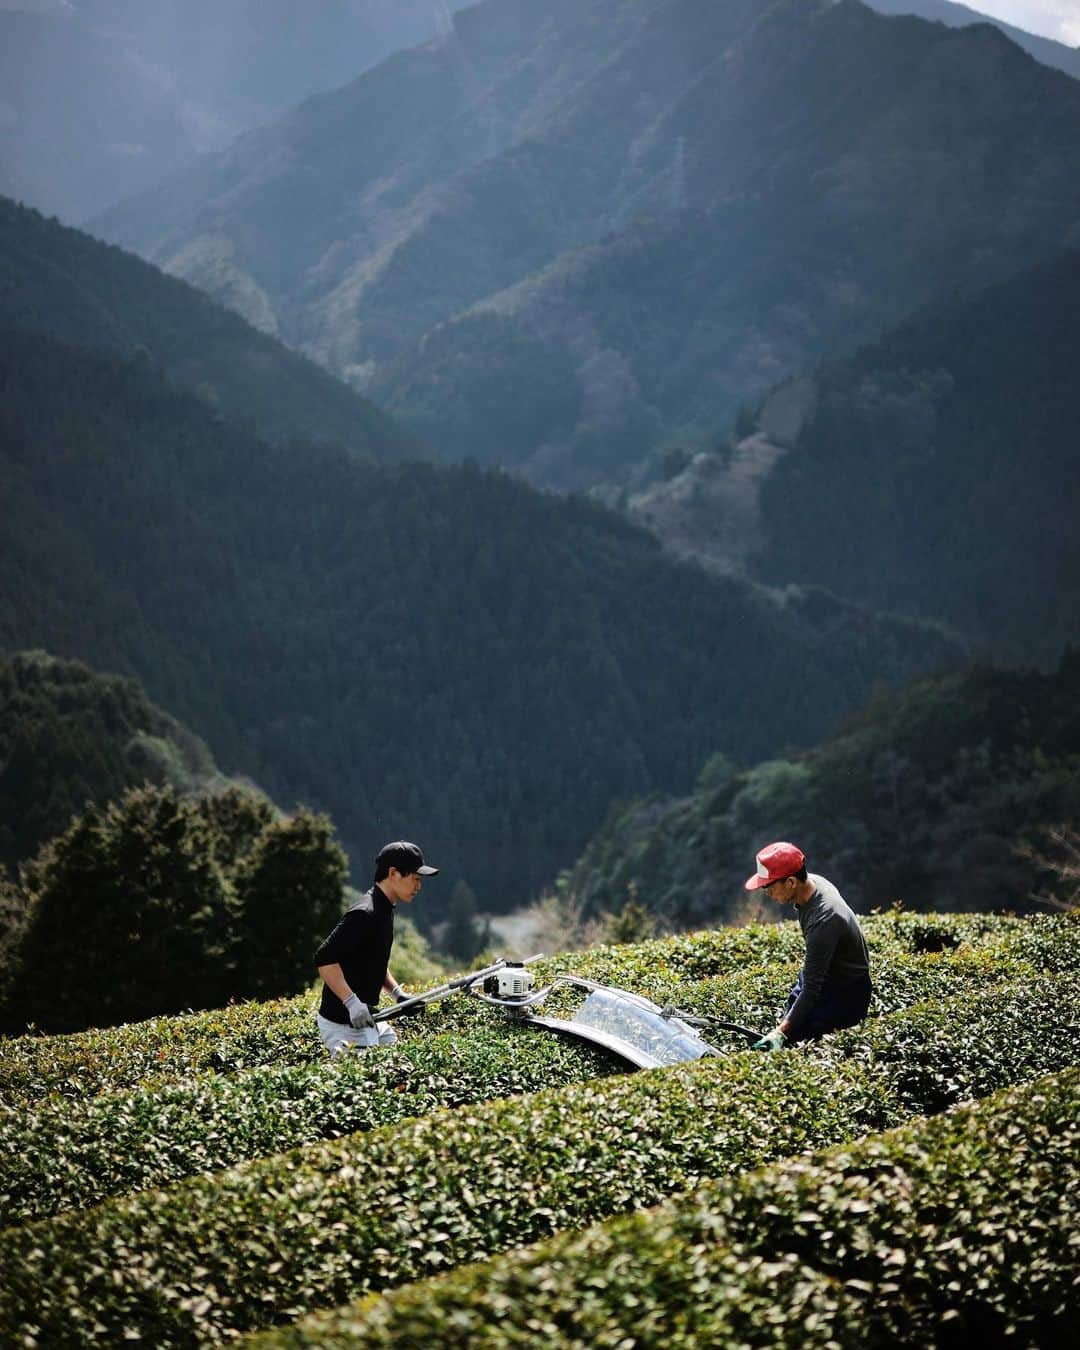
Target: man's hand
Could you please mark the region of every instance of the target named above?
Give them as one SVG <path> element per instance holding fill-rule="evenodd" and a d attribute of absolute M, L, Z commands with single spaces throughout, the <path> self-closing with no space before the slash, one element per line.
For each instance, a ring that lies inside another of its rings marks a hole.
<path fill-rule="evenodd" d="M 399 985 L 394 991 L 395 1001 L 399 1004 L 406 1002 L 414 996 L 407 994 Z M 425 1005 L 418 1003 L 405 1011 L 402 1015 L 403 1017 L 414 1016 L 425 1012 Z"/>
<path fill-rule="evenodd" d="M 373 1017 L 367 1004 L 363 1002 L 354 994 L 350 994 L 348 998 L 344 1000 L 344 1005 L 349 1015 L 351 1026 L 355 1029 L 373 1028 L 375 1024 Z"/>
<path fill-rule="evenodd" d="M 788 1045 L 788 1039 L 778 1026 L 754 1043 L 751 1048 L 755 1050 L 768 1051 L 778 1050 Z"/>

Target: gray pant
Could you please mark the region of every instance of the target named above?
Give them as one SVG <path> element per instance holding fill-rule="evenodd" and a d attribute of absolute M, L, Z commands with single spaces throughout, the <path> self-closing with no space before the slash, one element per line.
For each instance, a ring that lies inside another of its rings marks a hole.
<path fill-rule="evenodd" d="M 350 1025 L 336 1023 L 324 1018 L 321 1014 L 317 1014 L 317 1024 L 321 1040 L 332 1057 L 347 1047 L 357 1050 L 394 1045 L 398 1039 L 396 1033 L 390 1025 L 386 1023 L 367 1028 L 354 1028 Z"/>

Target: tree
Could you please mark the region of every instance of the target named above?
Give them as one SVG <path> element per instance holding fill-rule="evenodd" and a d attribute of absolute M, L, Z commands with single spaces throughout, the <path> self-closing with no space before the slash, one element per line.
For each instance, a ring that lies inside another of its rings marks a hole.
<path fill-rule="evenodd" d="M 491 943 L 490 921 L 480 922 L 477 915 L 477 900 L 475 894 L 466 881 L 460 879 L 452 889 L 446 911 L 447 917 L 441 945 L 448 954 L 469 963 Z"/>
<path fill-rule="evenodd" d="M 614 943 L 639 943 L 657 935 L 657 918 L 640 900 L 637 886 L 632 880 L 627 887 L 627 898 L 621 910 L 617 913 L 609 916 L 606 923 L 605 940 Z"/>
<path fill-rule="evenodd" d="M 221 791 L 199 798 L 199 809 L 209 828 L 215 859 L 228 874 L 234 872 L 253 850 L 258 840 L 273 823 L 278 814 L 270 800 L 255 789 L 245 789 L 232 785 Z"/>
<path fill-rule="evenodd" d="M 1080 830 L 1073 826 L 1062 824 L 1046 827 L 1040 831 L 1041 843 L 1022 841 L 1015 848 L 1015 855 L 1034 865 L 1042 878 L 1046 889 L 1033 890 L 1028 898 L 1036 904 L 1057 910 L 1068 911 L 1080 911 Z"/>
<path fill-rule="evenodd" d="M 30 1023 L 46 1031 L 69 1031 L 222 1004 L 234 997 L 266 997 L 298 992 L 313 978 L 312 953 L 340 911 L 347 864 L 328 818 L 303 810 L 279 820 L 267 798 L 234 788 L 210 798 L 184 799 L 171 786 L 134 789 L 106 808 L 90 807 L 22 869 L 22 886 L 0 889 L 0 986 L 7 985 L 3 1025 L 15 1031 Z"/>
<path fill-rule="evenodd" d="M 301 808 L 294 817 L 266 826 L 239 867 L 236 882 L 238 905 L 237 990 L 247 997 L 272 997 L 296 993 L 310 983 L 314 975 L 313 953 L 340 913 L 348 866 L 345 854 L 333 837 L 333 827 L 328 817 Z"/>
<path fill-rule="evenodd" d="M 17 952 L 26 920 L 26 899 L 20 888 L 10 883 L 0 873 L 0 1009 L 5 1005 L 17 965 Z"/>
<path fill-rule="evenodd" d="M 214 859 L 210 833 L 196 803 L 182 799 L 171 787 L 134 789 L 105 809 L 91 807 L 21 871 L 28 916 L 5 1023 L 18 1027 L 28 1022 L 46 1031 L 73 1031 L 91 1024 L 106 1025 L 223 1002 L 229 990 L 234 908 L 231 887 Z"/>

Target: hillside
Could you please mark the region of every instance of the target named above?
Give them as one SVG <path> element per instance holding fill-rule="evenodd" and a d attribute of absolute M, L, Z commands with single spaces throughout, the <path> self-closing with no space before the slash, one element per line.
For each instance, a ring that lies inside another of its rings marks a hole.
<path fill-rule="evenodd" d="M 182 790 L 223 781 L 208 749 L 198 738 L 150 701 L 136 680 L 102 674 L 77 661 L 61 660 L 40 651 L 0 655 L 0 868 L 9 869 L 36 853 L 41 844 L 67 827 L 72 816 L 90 802 L 101 805 L 121 796 L 126 789 L 145 782 L 169 783 Z"/>
<path fill-rule="evenodd" d="M 1054 664 L 1067 644 L 1080 638 L 1080 550 L 1073 525 L 1080 502 L 1080 467 L 1075 452 L 1080 396 L 1075 374 L 1080 355 L 1080 253 L 1074 252 L 982 293 L 936 306 L 848 361 L 823 369 L 814 380 L 813 412 L 761 482 L 759 516 L 765 520 L 794 500 L 812 531 L 757 531 L 749 562 L 750 573 L 775 584 L 790 577 L 827 586 L 861 603 L 915 615 L 933 615 L 965 632 L 977 647 L 1005 661 Z"/>
<path fill-rule="evenodd" d="M 850 903 L 862 911 L 899 902 L 943 910 L 1025 909 L 1047 880 L 1016 849 L 1050 823 L 1080 821 L 1080 662 L 1074 650 L 1055 674 L 985 669 L 916 684 L 898 696 L 876 700 L 864 713 L 816 748 L 741 769 L 719 756 L 706 766 L 693 793 L 678 800 L 654 799 L 617 807 L 566 878 L 564 895 L 586 914 L 622 903 L 631 892 L 676 927 L 735 918 L 751 908 L 741 885 L 752 870 L 754 851 L 770 839 L 793 838 L 808 855 L 810 867 L 836 881 Z"/>
<path fill-rule="evenodd" d="M 326 1061 L 315 1031 L 310 995 L 62 1037 L 0 1040 L 0 1188 L 8 1221 L 0 1235 L 0 1339 L 36 1350 L 147 1340 L 163 1349 L 232 1341 L 258 1347 L 536 1345 L 601 1346 L 626 1344 L 693 1350 L 707 1344 L 835 1346 L 840 1324 L 847 1344 L 1064 1343 L 1070 1323 L 1078 1191 L 1078 1041 L 1060 1015 L 1079 995 L 1080 927 L 1071 915 L 1037 919 L 884 915 L 863 919 L 876 984 L 865 1022 L 811 1045 L 763 1055 L 717 1030 L 714 1054 L 635 1074 L 603 1050 L 526 1025 L 466 996 L 445 1002 L 402 1028 L 398 1046 Z M 560 969 L 697 1015 L 758 1025 L 774 1016 L 798 968 L 798 926 L 774 923 L 586 953 L 537 968 L 545 984 Z"/>
<path fill-rule="evenodd" d="M 207 406 L 230 418 L 249 421 L 268 439 L 284 442 L 294 437 L 333 440 L 360 453 L 392 458 L 408 451 L 414 443 L 372 405 L 321 369 L 188 285 L 133 256 L 0 197 L 0 327 L 19 327 L 138 358 L 160 373 L 195 390 Z"/>
<path fill-rule="evenodd" d="M 217 290 L 256 293 L 283 337 L 364 388 L 445 456 L 469 455 L 520 469 L 537 482 L 566 488 L 631 479 L 664 443 L 713 439 L 741 404 L 819 356 L 866 340 L 951 287 L 993 281 L 1061 250 L 1080 217 L 1080 85 L 1035 61 L 989 24 L 954 30 L 913 18 L 886 18 L 851 0 L 737 0 L 705 7 L 693 0 L 492 1 L 458 13 L 449 39 L 397 55 L 342 90 L 321 97 L 95 224 L 105 235 Z"/>
<path fill-rule="evenodd" d="M 964 632 L 979 650 L 1002 662 L 1053 666 L 1080 634 L 1080 556 L 1071 523 L 1080 504 L 1080 479 L 1073 450 L 1080 398 L 1073 372 L 1080 361 L 1080 254 L 1072 252 L 975 294 L 952 294 L 846 360 L 829 363 L 775 387 L 753 410 L 744 409 L 736 435 L 698 453 L 672 451 L 659 463 L 654 479 L 622 499 L 631 516 L 652 529 L 675 555 L 696 557 L 715 569 L 780 584 L 793 579 L 821 584 L 862 603 L 943 620 Z M 807 528 L 769 528 L 777 519 L 801 519 Z"/>
<path fill-rule="evenodd" d="M 544 496 L 500 474 L 414 464 L 380 465 L 329 447 L 275 447 L 213 416 L 199 400 L 163 382 L 142 364 L 80 351 L 44 337 L 8 334 L 0 348 L 0 443 L 6 514 L 0 648 L 41 647 L 141 679 L 149 695 L 207 740 L 225 770 L 246 772 L 285 807 L 298 799 L 329 810 L 360 872 L 386 838 L 419 836 L 449 881 L 465 874 L 484 907 L 502 909 L 518 904 L 578 852 L 615 797 L 686 789 L 708 752 L 757 756 L 822 735 L 878 685 L 963 659 L 960 645 L 936 630 L 877 617 L 813 591 L 769 592 L 671 561 L 648 534 L 594 505 Z"/>

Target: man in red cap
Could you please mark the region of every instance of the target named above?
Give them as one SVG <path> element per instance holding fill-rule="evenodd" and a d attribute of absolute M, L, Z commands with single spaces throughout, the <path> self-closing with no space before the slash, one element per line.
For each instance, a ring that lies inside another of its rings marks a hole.
<path fill-rule="evenodd" d="M 780 841 L 765 846 L 756 854 L 757 872 L 745 882 L 746 890 L 760 890 L 777 903 L 794 905 L 805 940 L 806 950 L 803 966 L 778 1026 L 754 1044 L 754 1049 L 773 1050 L 797 1041 L 815 1038 L 834 1030 L 855 1025 L 867 1015 L 872 992 L 867 945 L 855 915 L 831 881 L 807 872 L 804 853 L 792 843 Z"/>
<path fill-rule="evenodd" d="M 401 1003 L 407 996 L 388 969 L 393 940 L 395 908 L 400 903 L 412 903 L 421 887 L 423 879 L 439 871 L 425 863 L 420 847 L 406 840 L 385 844 L 376 857 L 373 885 L 345 914 L 316 952 L 315 961 L 324 984 L 317 1022 L 321 1040 L 333 1056 L 345 1047 L 362 1048 L 393 1044 L 397 1036 L 388 1024 L 376 1025 L 373 1014 L 383 991 Z"/>

